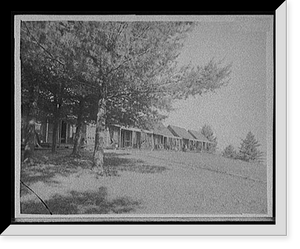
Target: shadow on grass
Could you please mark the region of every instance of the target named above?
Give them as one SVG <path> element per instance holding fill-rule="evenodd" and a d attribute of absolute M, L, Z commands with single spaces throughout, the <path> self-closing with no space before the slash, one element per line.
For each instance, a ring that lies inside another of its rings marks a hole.
<path fill-rule="evenodd" d="M 70 174 L 78 172 L 79 167 L 78 166 L 74 166 L 56 165 L 49 163 L 50 164 L 47 163 L 43 164 L 38 164 L 34 166 L 27 167 L 23 167 L 21 171 L 21 180 L 29 184 L 35 183 L 40 181 L 46 183 L 59 183 L 54 180 L 55 177 L 59 175 L 61 176 L 68 177 Z"/>
<path fill-rule="evenodd" d="M 52 154 L 48 151 L 38 151 L 36 155 L 38 159 L 35 164 L 30 166 L 22 165 L 21 170 L 21 180 L 30 185 L 30 184 L 41 181 L 45 183 L 57 183 L 54 177 L 61 176 L 66 177 L 83 169 L 91 169 L 92 165 L 92 154 L 85 151 L 82 154 L 80 158 L 70 156 L 71 150 L 64 149 L 55 154 Z M 104 167 L 107 176 L 120 176 L 120 173 L 125 171 L 146 174 L 161 173 L 167 170 L 168 167 L 151 165 L 142 160 L 138 160 L 134 158 L 130 158 L 131 153 L 126 153 L 106 152 L 104 158 Z"/>
<path fill-rule="evenodd" d="M 91 167 L 91 155 L 88 153 L 83 151 L 82 156 L 76 157 L 71 156 L 72 149 L 57 149 L 57 153 L 52 153 L 48 150 L 35 151 L 34 163 L 33 165 L 21 164 L 21 180 L 30 185 L 30 184 L 41 181 L 45 183 L 56 183 L 55 179 L 54 181 L 55 176 L 61 176 L 68 177 L 70 174 L 78 172 L 78 170 L 82 169 L 86 169 Z"/>
<path fill-rule="evenodd" d="M 134 212 L 136 208 L 140 207 L 141 202 L 135 201 L 128 197 L 122 197 L 110 200 L 107 197 L 107 189 L 104 187 L 100 187 L 98 191 L 92 192 L 85 192 L 71 191 L 69 196 L 65 196 L 57 194 L 50 199 L 46 201 L 47 205 L 53 214 L 117 214 Z M 29 201 L 21 203 L 21 214 L 49 214 L 48 210 L 45 207 L 41 202 Z"/>

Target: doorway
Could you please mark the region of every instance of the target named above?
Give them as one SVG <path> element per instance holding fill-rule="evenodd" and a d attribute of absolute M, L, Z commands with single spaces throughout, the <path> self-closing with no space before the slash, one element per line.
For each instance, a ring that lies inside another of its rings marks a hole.
<path fill-rule="evenodd" d="M 63 121 L 61 123 L 61 135 L 60 133 L 61 137 L 60 141 L 63 145 L 64 144 L 66 143 L 67 131 L 67 123 Z"/>

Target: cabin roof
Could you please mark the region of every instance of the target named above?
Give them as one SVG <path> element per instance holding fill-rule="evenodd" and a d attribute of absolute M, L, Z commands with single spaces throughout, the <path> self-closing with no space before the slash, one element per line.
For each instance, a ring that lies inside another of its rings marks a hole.
<path fill-rule="evenodd" d="M 199 132 L 192 130 L 188 130 L 188 131 L 194 138 L 198 140 L 198 141 L 211 143 L 204 135 Z"/>
<path fill-rule="evenodd" d="M 196 140 L 188 131 L 183 128 L 177 126 L 169 125 L 168 127 L 170 131 L 175 135 L 173 136 L 180 137 L 186 139 L 192 140 Z"/>
<path fill-rule="evenodd" d="M 177 137 L 173 135 L 171 131 L 160 122 L 161 123 L 157 123 L 154 127 L 153 130 L 153 134 L 161 135 L 167 137 Z"/>

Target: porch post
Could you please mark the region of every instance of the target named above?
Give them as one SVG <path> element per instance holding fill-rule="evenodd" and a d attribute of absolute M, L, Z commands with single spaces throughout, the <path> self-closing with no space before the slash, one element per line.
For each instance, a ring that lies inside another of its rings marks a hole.
<path fill-rule="evenodd" d="M 119 140 L 119 148 L 122 148 L 122 127 L 120 127 L 120 131 Z"/>
<path fill-rule="evenodd" d="M 68 122 L 66 125 L 66 144 L 68 144 L 70 131 L 70 125 Z"/>
<path fill-rule="evenodd" d="M 58 126 L 58 130 L 57 135 L 58 146 L 60 147 L 61 141 L 61 132 L 62 122 L 61 120 Z"/>
<path fill-rule="evenodd" d="M 45 140 L 47 141 L 45 141 L 47 144 L 48 140 L 48 134 L 49 130 L 48 123 L 48 118 L 46 121 L 46 135 Z"/>
<path fill-rule="evenodd" d="M 153 151 L 155 146 L 154 143 L 154 134 L 152 132 L 152 149 Z"/>

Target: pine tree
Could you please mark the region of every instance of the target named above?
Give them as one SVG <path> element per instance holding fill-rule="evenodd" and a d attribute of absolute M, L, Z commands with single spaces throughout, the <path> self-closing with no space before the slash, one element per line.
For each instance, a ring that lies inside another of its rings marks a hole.
<path fill-rule="evenodd" d="M 103 132 L 109 124 L 114 123 L 142 127 L 151 122 L 160 118 L 162 111 L 170 111 L 174 99 L 184 99 L 190 96 L 202 95 L 208 92 L 212 92 L 227 84 L 230 79 L 231 65 L 223 65 L 213 60 L 202 66 L 194 66 L 190 64 L 179 66 L 177 60 L 187 35 L 196 24 L 188 22 L 107 22 L 56 21 L 52 22 L 24 22 L 21 27 L 22 63 L 27 62 L 35 66 L 40 72 L 43 68 L 47 73 L 41 74 L 48 77 L 43 82 L 44 87 L 49 87 L 49 98 L 55 105 L 51 113 L 55 122 L 59 121 L 63 115 L 62 109 L 69 108 L 77 117 L 77 125 L 86 119 L 80 115 L 87 112 L 80 108 L 86 106 L 86 103 L 79 104 L 89 95 L 95 96 L 95 104 L 93 105 L 96 110 L 93 115 L 96 122 L 95 143 L 93 161 L 93 166 L 97 172 L 103 172 L 104 159 L 103 140 Z"/>
<path fill-rule="evenodd" d="M 245 161 L 249 162 L 250 161 L 260 161 L 262 160 L 263 152 L 262 152 L 257 148 L 260 146 L 261 146 L 257 140 L 256 141 L 255 137 L 250 130 L 244 140 L 243 138 L 239 149 L 238 158 Z"/>
<path fill-rule="evenodd" d="M 201 132 L 210 142 L 213 142 L 208 145 L 208 152 L 213 153 L 217 152 L 216 151 L 217 143 L 217 138 L 214 133 L 212 129 L 209 125 L 206 124 L 202 127 Z"/>
<path fill-rule="evenodd" d="M 222 153 L 223 156 L 229 158 L 236 158 L 237 154 L 234 147 L 232 146 L 234 145 L 228 145 L 224 150 Z"/>

